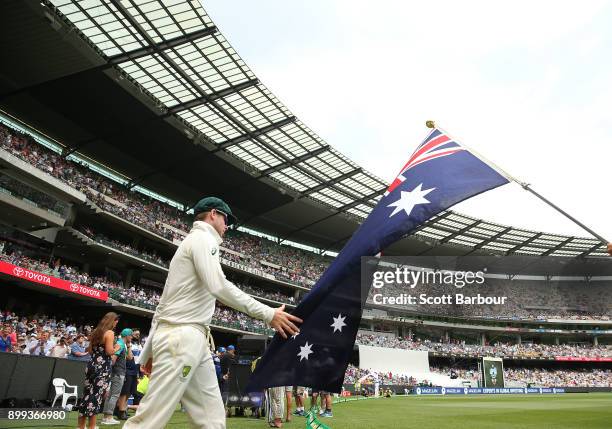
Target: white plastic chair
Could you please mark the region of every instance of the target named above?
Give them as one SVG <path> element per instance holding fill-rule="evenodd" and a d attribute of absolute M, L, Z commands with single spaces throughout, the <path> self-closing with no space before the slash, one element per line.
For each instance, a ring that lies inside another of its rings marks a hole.
<path fill-rule="evenodd" d="M 66 380 L 61 378 L 55 378 L 52 382 L 55 389 L 56 394 L 52 404 L 52 408 L 53 408 L 58 398 L 62 395 L 62 408 L 66 408 L 66 404 L 71 397 L 75 397 L 75 404 L 77 400 L 77 386 L 72 386 L 67 384 Z"/>

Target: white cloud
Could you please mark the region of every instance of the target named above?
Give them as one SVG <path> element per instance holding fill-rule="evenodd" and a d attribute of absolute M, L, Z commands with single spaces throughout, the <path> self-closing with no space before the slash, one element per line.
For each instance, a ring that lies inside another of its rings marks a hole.
<path fill-rule="evenodd" d="M 612 119 L 609 105 L 612 94 L 610 53 L 612 33 L 608 28 L 612 13 L 606 2 L 514 2 L 503 5 L 493 2 L 378 2 L 350 1 L 322 2 L 231 2 L 209 1 L 203 5 L 253 71 L 293 112 L 325 140 L 365 168 L 390 182 L 405 159 L 425 135 L 424 120 L 434 119 L 457 139 L 468 144 L 518 177 L 532 183 L 535 188 L 612 241 L 609 180 L 612 151 L 608 142 L 612 133 Z M 538 230 L 579 235 L 586 234 L 524 192 L 511 188 L 490 192 L 457 206 L 464 213 L 496 222 Z"/>

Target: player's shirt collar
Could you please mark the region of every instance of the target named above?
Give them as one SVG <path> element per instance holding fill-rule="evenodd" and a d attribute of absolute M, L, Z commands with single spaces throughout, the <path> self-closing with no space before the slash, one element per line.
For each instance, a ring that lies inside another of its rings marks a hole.
<path fill-rule="evenodd" d="M 205 231 L 211 233 L 217 243 L 217 245 L 220 245 L 223 241 L 223 240 L 219 234 L 211 225 L 206 222 L 202 221 L 194 221 L 192 230 L 197 229 Z"/>

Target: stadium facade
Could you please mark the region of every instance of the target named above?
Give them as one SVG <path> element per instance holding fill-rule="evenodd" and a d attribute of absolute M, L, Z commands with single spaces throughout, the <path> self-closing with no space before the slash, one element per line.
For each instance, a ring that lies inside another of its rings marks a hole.
<path fill-rule="evenodd" d="M 165 280 L 169 260 L 189 227 L 189 210 L 202 195 L 213 193 L 229 201 L 239 218 L 242 229 L 231 234 L 223 248 L 222 263 L 230 278 L 264 303 L 294 307 L 378 201 L 388 185 L 340 153 L 299 120 L 254 75 L 197 2 L 119 1 L 7 1 L 0 5 L 3 26 L 2 49 L 11 60 L 0 68 L 0 224 L 2 248 L 0 274 L 5 287 L 0 310 L 23 315 L 43 314 L 60 317 L 77 313 L 80 324 L 92 323 L 111 308 L 126 315 L 122 322 L 146 330 Z M 491 287 L 515 294 L 517 305 L 500 312 L 450 314 L 433 308 L 401 308 L 368 303 L 358 339 L 363 345 L 424 351 L 434 368 L 471 372 L 480 356 L 501 356 L 506 367 L 520 379 L 527 370 L 603 374 L 601 387 L 612 387 L 609 374 L 612 367 L 612 274 L 604 246 L 598 240 L 520 229 L 445 211 L 387 250 L 390 255 L 533 255 L 541 257 L 538 272 L 526 277 L 503 276 L 489 281 Z M 265 326 L 220 306 L 212 325 L 218 344 L 233 342 L 241 335 L 271 335 Z M 588 261 L 589 273 L 574 269 L 574 261 Z"/>

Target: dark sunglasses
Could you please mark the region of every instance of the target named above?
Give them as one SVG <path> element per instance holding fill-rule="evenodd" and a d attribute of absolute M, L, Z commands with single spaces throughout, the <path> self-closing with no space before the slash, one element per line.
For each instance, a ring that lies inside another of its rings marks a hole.
<path fill-rule="evenodd" d="M 228 215 L 225 213 L 217 209 L 215 209 L 216 212 L 221 214 L 223 216 L 225 225 L 228 225 Z"/>

